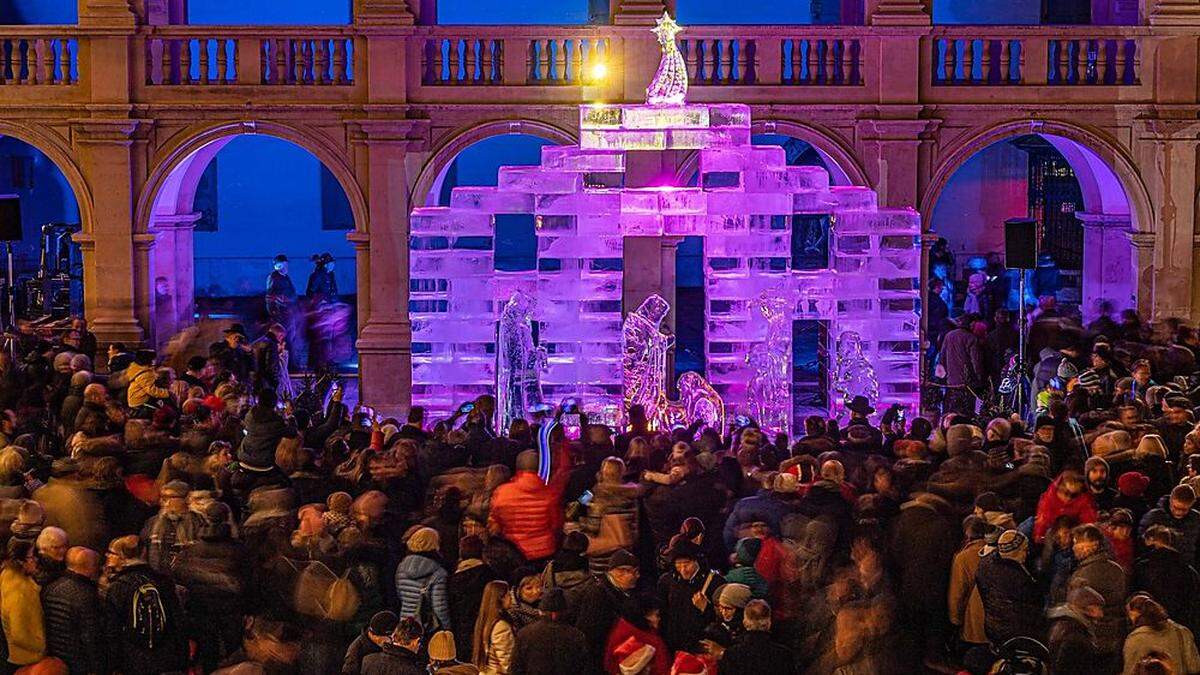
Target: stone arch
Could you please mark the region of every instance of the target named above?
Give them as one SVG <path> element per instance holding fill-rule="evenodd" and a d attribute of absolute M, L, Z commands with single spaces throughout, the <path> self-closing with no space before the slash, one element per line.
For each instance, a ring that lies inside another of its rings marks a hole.
<path fill-rule="evenodd" d="M 436 189 L 439 186 L 451 164 L 462 151 L 477 142 L 492 137 L 510 134 L 525 134 L 545 139 L 560 145 L 578 143 L 577 135 L 560 127 L 541 121 L 522 119 L 503 119 L 484 122 L 451 133 L 434 151 L 419 173 L 410 196 L 410 204 L 417 206 L 436 206 Z M 431 195 L 434 201 L 430 203 Z"/>
<path fill-rule="evenodd" d="M 137 233 L 147 233 L 152 215 L 180 213 L 180 208 L 189 209 L 198 179 L 208 164 L 221 148 L 236 136 L 255 134 L 269 135 L 292 143 L 316 157 L 337 179 L 350 204 L 354 217 L 356 232 L 366 232 L 369 228 L 369 218 L 365 198 L 344 151 L 315 133 L 301 128 L 270 121 L 232 121 L 219 124 L 188 128 L 172 137 L 162 148 L 139 198 L 134 226 Z M 159 196 L 166 196 L 171 201 L 158 205 Z"/>
<path fill-rule="evenodd" d="M 1157 230 L 1148 189 L 1135 163 L 1116 140 L 1099 131 L 1064 121 L 1023 119 L 1001 122 L 974 133 L 968 133 L 952 142 L 933 172 L 920 203 L 924 232 L 932 232 L 934 209 L 952 177 L 976 154 L 998 142 L 1024 135 L 1039 135 L 1057 149 L 1070 164 L 1079 183 L 1084 203 L 1078 217 L 1085 223 L 1082 309 L 1086 321 L 1091 319 L 1098 299 L 1114 300 L 1119 308 L 1134 307 L 1147 314 L 1146 300 L 1153 296 L 1153 288 L 1139 283 L 1139 271 L 1146 266 L 1133 245 L 1134 238 Z"/>
<path fill-rule="evenodd" d="M 217 153 L 237 136 L 265 135 L 289 142 L 315 157 L 335 178 L 345 194 L 353 216 L 356 233 L 363 234 L 369 230 L 369 213 L 363 194 L 345 150 L 316 130 L 271 121 L 253 120 L 235 120 L 213 124 L 192 126 L 180 131 L 163 144 L 157 153 L 148 178 L 140 193 L 135 213 L 135 294 L 138 319 L 147 327 L 154 343 L 161 347 L 170 336 L 192 324 L 195 300 L 194 273 L 193 202 L 200 177 Z M 358 278 L 360 288 L 369 281 L 364 278 Z"/>
<path fill-rule="evenodd" d="M 1067 122 L 1051 120 L 1013 120 L 999 123 L 955 142 L 937 165 L 921 198 L 920 207 L 925 231 L 929 230 L 934 206 L 952 176 L 976 153 L 996 142 L 1027 134 L 1042 135 L 1064 154 L 1079 178 L 1084 195 L 1085 207 L 1092 209 L 1094 203 L 1102 209 L 1097 213 L 1122 213 L 1130 216 L 1133 232 L 1153 232 L 1155 228 L 1148 189 L 1135 163 L 1116 141 L 1098 132 Z M 1120 187 L 1127 202 L 1122 212 L 1120 205 L 1104 201 L 1106 188 Z M 1064 139 L 1076 145 L 1064 144 L 1058 139 Z"/>
<path fill-rule="evenodd" d="M 93 213 L 91 189 L 81 169 L 74 159 L 68 146 L 64 143 L 62 138 L 52 131 L 39 126 L 22 124 L 6 120 L 0 120 L 0 136 L 8 136 L 24 142 L 44 153 L 64 175 L 74 194 L 79 209 L 82 233 L 89 235 L 93 232 Z"/>
<path fill-rule="evenodd" d="M 788 120 L 768 120 L 753 120 L 751 127 L 751 134 L 777 134 L 799 139 L 809 144 L 818 154 L 825 163 L 830 172 L 831 183 L 837 185 L 870 186 L 865 172 L 848 145 L 833 133 L 815 126 Z M 698 153 L 694 151 L 688 154 L 681 163 L 676 175 L 677 180 L 683 183 L 690 179 L 698 168 Z"/>

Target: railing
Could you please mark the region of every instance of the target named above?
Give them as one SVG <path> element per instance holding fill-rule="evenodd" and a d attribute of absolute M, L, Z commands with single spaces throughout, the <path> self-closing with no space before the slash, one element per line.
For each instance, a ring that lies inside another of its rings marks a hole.
<path fill-rule="evenodd" d="M 685 39 L 680 41 L 680 48 L 686 64 L 690 82 L 699 85 L 746 85 L 755 84 L 757 80 L 757 44 L 753 38 L 715 38 L 711 39 Z"/>
<path fill-rule="evenodd" d="M 938 29 L 930 42 L 931 84 L 935 86 L 1008 86 L 1012 85 L 1095 86 L 1136 86 L 1141 84 L 1141 63 L 1148 33 L 1142 28 L 1064 27 L 1029 29 L 998 27 L 993 29 L 975 28 Z"/>
<path fill-rule="evenodd" d="M 145 40 L 145 85 L 289 85 L 336 86 L 354 84 L 354 49 L 352 32 L 347 29 L 320 30 L 302 29 L 295 30 L 206 27 L 172 27 L 155 29 Z M 262 36 L 263 30 L 272 32 L 275 36 Z"/>
<path fill-rule="evenodd" d="M 69 85 L 78 83 L 78 63 L 79 45 L 76 38 L 59 35 L 36 34 L 28 33 L 15 35 L 0 35 L 0 86 L 13 85 Z M 23 30 L 31 27 L 19 27 Z"/>
<path fill-rule="evenodd" d="M 461 30 L 448 31 L 444 28 L 430 29 L 431 34 L 421 36 L 421 83 L 425 85 L 452 85 L 456 86 L 501 85 L 515 86 L 584 85 L 597 78 L 594 66 L 607 63 L 612 58 L 612 42 L 610 36 L 599 36 L 596 31 L 573 29 L 487 26 L 471 28 L 471 35 L 463 35 Z"/>
<path fill-rule="evenodd" d="M 799 37 L 781 40 L 781 83 L 791 85 L 862 85 L 862 43 L 860 39 L 839 39 Z"/>
<path fill-rule="evenodd" d="M 478 84 L 498 84 L 503 81 L 504 61 L 504 41 L 499 39 L 466 37 L 440 37 L 425 39 L 422 66 L 422 83 L 427 84 L 467 85 Z"/>

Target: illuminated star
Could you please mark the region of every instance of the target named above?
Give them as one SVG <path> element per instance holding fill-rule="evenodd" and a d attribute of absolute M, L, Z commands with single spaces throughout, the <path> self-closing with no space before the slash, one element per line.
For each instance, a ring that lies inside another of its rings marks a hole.
<path fill-rule="evenodd" d="M 674 40 L 677 33 L 683 29 L 674 21 L 665 10 L 663 16 L 657 20 L 656 25 L 652 32 L 663 42 L 669 42 Z"/>

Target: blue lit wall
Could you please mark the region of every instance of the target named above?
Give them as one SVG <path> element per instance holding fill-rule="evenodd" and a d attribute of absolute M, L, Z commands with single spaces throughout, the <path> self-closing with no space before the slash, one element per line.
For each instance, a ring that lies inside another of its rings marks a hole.
<path fill-rule="evenodd" d="M 301 293 L 312 268 L 309 257 L 315 253 L 329 252 L 337 259 L 336 272 L 339 290 L 347 294 L 355 288 L 354 250 L 346 239 L 347 229 L 323 229 L 323 225 L 344 227 L 353 225 L 348 202 L 340 189 L 330 189 L 332 177 L 316 158 L 303 149 L 285 141 L 266 136 L 238 136 L 215 156 L 217 187 L 216 194 L 217 232 L 195 232 L 195 272 L 196 294 L 200 297 L 248 296 L 262 294 L 273 256 L 281 252 L 290 258 L 291 275 Z"/>

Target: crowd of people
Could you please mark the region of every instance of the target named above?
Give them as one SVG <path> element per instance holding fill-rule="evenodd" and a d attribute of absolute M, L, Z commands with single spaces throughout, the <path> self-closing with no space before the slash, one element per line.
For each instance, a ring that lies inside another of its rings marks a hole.
<path fill-rule="evenodd" d="M 636 406 L 621 430 L 584 422 L 576 439 L 561 424 L 541 435 L 541 419 L 494 430 L 495 401 L 484 395 L 445 419 L 429 420 L 418 406 L 400 420 L 344 404 L 337 389 L 316 409 L 280 399 L 233 329 L 179 374 L 160 366 L 153 351 L 111 349 L 97 369 L 97 345 L 83 320 L 58 338 L 20 330 L 0 360 L 0 531 L 6 552 L 0 575 L 0 663 L 18 673 L 618 674 L 622 675 L 978 673 L 1200 673 L 1194 630 L 1200 623 L 1200 509 L 1200 428 L 1195 423 L 1196 335 L 1182 325 L 1145 327 L 1098 321 L 1087 327 L 1044 311 L 1033 331 L 1044 343 L 1031 377 L 1042 386 L 1034 417 L 982 415 L 974 400 L 958 400 L 932 422 L 855 397 L 847 419 L 808 416 L 793 438 L 746 426 L 654 430 Z M 981 362 L 985 341 L 968 327 L 958 353 Z"/>

